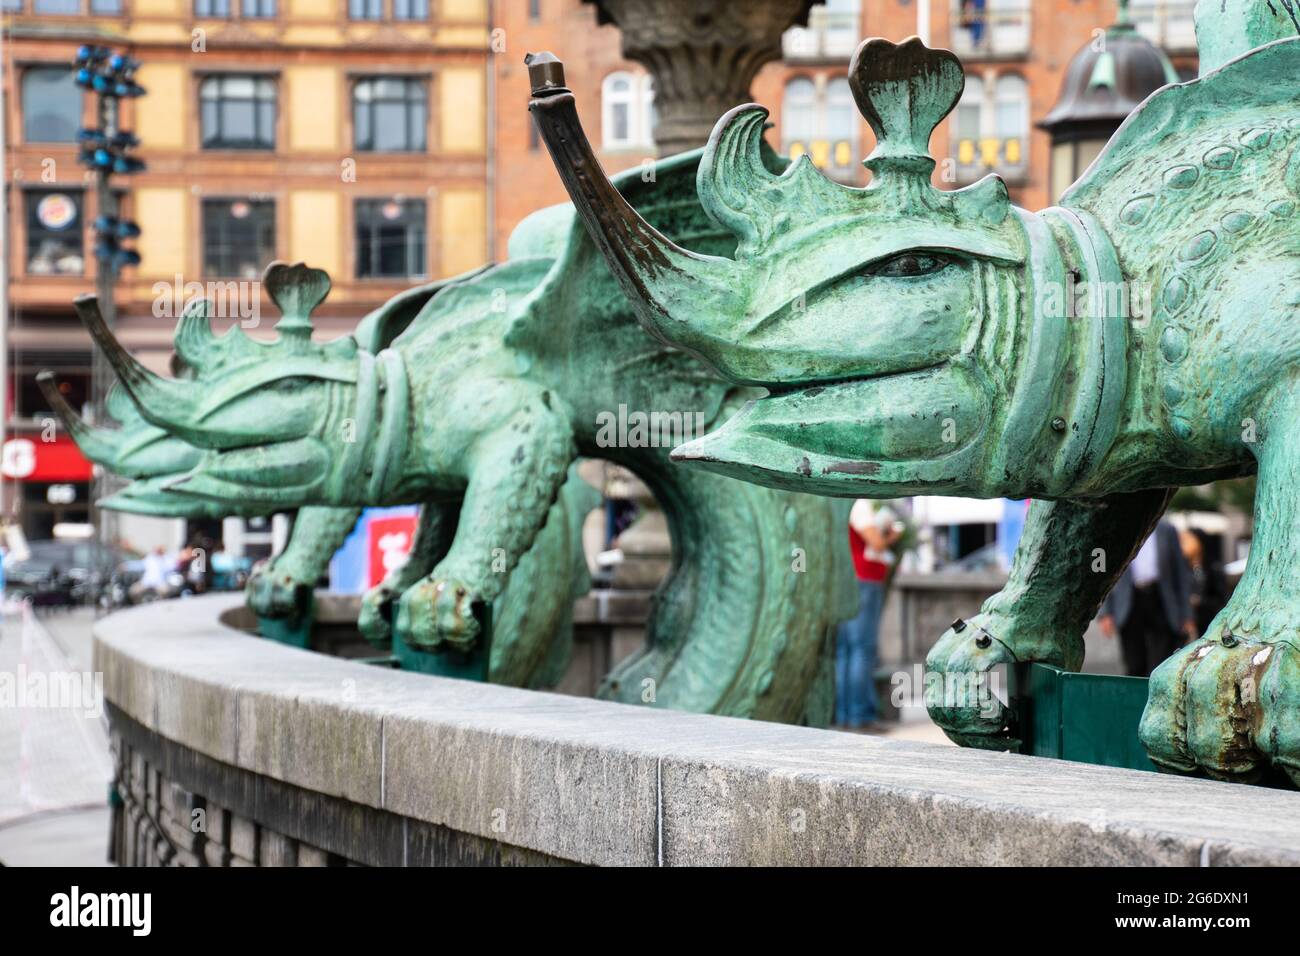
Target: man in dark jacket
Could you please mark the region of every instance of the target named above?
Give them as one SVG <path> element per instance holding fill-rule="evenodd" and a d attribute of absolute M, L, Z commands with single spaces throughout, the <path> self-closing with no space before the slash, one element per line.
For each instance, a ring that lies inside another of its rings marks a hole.
<path fill-rule="evenodd" d="M 1191 603 L 1192 572 L 1182 552 L 1177 531 L 1169 522 L 1161 521 L 1142 546 L 1103 604 L 1099 623 L 1106 636 L 1113 637 L 1118 629 L 1126 671 L 1131 676 L 1146 677 L 1188 639 L 1197 635 Z"/>

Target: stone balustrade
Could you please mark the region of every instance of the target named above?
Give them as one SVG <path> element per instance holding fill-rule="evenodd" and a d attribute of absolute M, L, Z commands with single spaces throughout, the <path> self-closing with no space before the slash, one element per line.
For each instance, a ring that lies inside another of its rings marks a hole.
<path fill-rule="evenodd" d="M 801 864 L 1162 864 L 1185 865 L 1300 864 L 1300 796 L 1289 792 L 726 718 L 687 714 L 405 673 L 283 646 L 229 629 L 219 618 L 243 598 L 221 595 L 123 610 L 96 624 L 96 669 L 103 672 L 122 801 L 113 839 L 120 862 L 225 865 L 576 863 L 602 865 Z"/>

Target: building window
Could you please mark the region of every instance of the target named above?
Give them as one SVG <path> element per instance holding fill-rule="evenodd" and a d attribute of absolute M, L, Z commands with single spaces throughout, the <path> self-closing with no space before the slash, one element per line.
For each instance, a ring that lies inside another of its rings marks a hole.
<path fill-rule="evenodd" d="M 26 232 L 26 271 L 28 275 L 81 275 L 84 271 L 82 205 L 83 190 L 55 190 L 33 190 L 24 192 Z"/>
<path fill-rule="evenodd" d="M 395 20 L 427 20 L 429 13 L 428 0 L 393 0 L 393 16 Z"/>
<path fill-rule="evenodd" d="M 1031 12 L 1029 0 L 953 0 L 957 29 L 953 31 L 954 52 L 965 58 L 1023 57 L 1028 51 L 1030 39 Z"/>
<path fill-rule="evenodd" d="M 1027 169 L 1029 138 L 1029 100 L 1027 83 L 1019 76 L 1003 75 L 991 87 L 978 77 L 968 77 L 962 97 L 954 114 L 954 151 L 961 182 L 971 182 L 989 172 L 996 172 L 1013 181 L 1023 178 Z"/>
<path fill-rule="evenodd" d="M 422 200 L 386 200 L 366 199 L 356 201 L 355 210 L 358 278 L 416 278 L 426 275 L 426 203 Z"/>
<path fill-rule="evenodd" d="M 24 349 L 15 352 L 15 364 L 12 368 L 14 388 L 13 417 L 25 422 L 39 423 L 43 419 L 54 417 L 53 412 L 36 382 L 36 375 L 45 368 L 55 372 L 59 391 L 75 411 L 84 411 L 91 399 L 92 356 L 87 352 L 64 352 Z"/>
<path fill-rule="evenodd" d="M 229 18 L 231 14 L 231 0 L 194 0 L 194 13 L 197 18 Z"/>
<path fill-rule="evenodd" d="M 528 17 L 531 22 L 538 22 L 541 17 L 541 4 L 540 0 L 528 0 Z"/>
<path fill-rule="evenodd" d="M 122 14 L 122 0 L 90 0 L 90 11 L 93 14 L 106 15 Z"/>
<path fill-rule="evenodd" d="M 266 77 L 239 75 L 212 76 L 202 81 L 200 91 L 202 146 L 206 149 L 275 149 L 276 95 L 274 80 Z"/>
<path fill-rule="evenodd" d="M 653 79 L 647 75 L 638 75 L 626 72 L 616 72 L 607 76 L 602 85 L 602 129 L 604 150 L 615 150 L 642 148 L 653 148 L 653 132 L 655 121 Z"/>
<path fill-rule="evenodd" d="M 1195 53 L 1197 49 L 1194 15 L 1196 0 L 1133 0 L 1130 11 L 1131 18 L 1138 31 L 1153 43 L 1171 53 Z"/>
<path fill-rule="evenodd" d="M 33 8 L 35 13 L 39 14 L 73 16 L 81 14 L 81 0 L 33 0 Z"/>
<path fill-rule="evenodd" d="M 785 32 L 782 42 L 784 59 L 790 60 L 842 60 L 853 55 L 860 38 L 860 0 L 827 0 L 824 6 L 814 6 L 809 13 L 808 27 L 793 27 Z"/>
<path fill-rule="evenodd" d="M 349 18 L 355 20 L 380 20 L 383 16 L 383 0 L 348 0 Z"/>
<path fill-rule="evenodd" d="M 796 77 L 788 82 L 783 95 L 782 116 L 783 151 L 794 160 L 806 153 L 816 166 L 838 181 L 853 182 L 857 177 L 859 154 L 858 142 L 859 118 L 848 80 L 843 78 L 816 82 L 806 77 Z"/>
<path fill-rule="evenodd" d="M 202 205 L 204 272 L 207 276 L 257 279 L 275 256 L 275 210 L 273 201 L 205 199 Z"/>
<path fill-rule="evenodd" d="M 277 7 L 276 0 L 241 0 L 241 13 L 244 18 L 274 18 L 277 14 Z"/>
<path fill-rule="evenodd" d="M 22 77 L 23 138 L 28 142 L 57 143 L 75 143 L 82 116 L 82 92 L 75 84 L 72 70 L 64 67 L 34 67 L 24 71 Z"/>
<path fill-rule="evenodd" d="M 420 78 L 377 77 L 358 80 L 354 85 L 353 98 L 354 139 L 356 150 L 379 152 L 422 152 L 426 149 L 427 95 L 425 82 Z"/>
<path fill-rule="evenodd" d="M 0 0 L 0 12 L 12 12 L 21 13 L 23 10 L 23 0 Z"/>

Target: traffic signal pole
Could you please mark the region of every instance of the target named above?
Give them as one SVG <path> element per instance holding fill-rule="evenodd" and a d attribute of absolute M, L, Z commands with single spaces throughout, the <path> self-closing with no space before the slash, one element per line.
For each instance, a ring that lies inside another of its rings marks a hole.
<path fill-rule="evenodd" d="M 79 131 L 78 138 L 83 145 L 80 161 L 95 172 L 96 211 L 94 256 L 96 264 L 95 287 L 100 311 L 110 329 L 116 326 L 115 286 L 118 273 L 123 266 L 139 264 L 139 252 L 123 246 L 121 241 L 139 236 L 138 225 L 120 218 L 117 198 L 110 178 L 115 174 L 130 175 L 143 171 L 145 164 L 127 154 L 139 144 L 136 137 L 120 129 L 121 99 L 139 97 L 146 91 L 133 80 L 139 63 L 125 54 L 115 54 L 105 47 L 83 46 L 77 53 L 76 85 L 97 95 L 97 127 Z M 98 466 L 91 485 L 90 518 L 95 529 L 96 563 L 99 587 L 107 586 L 112 575 L 111 555 L 118 538 L 118 518 L 114 512 L 98 508 L 97 502 L 118 489 L 116 476 Z M 115 377 L 101 350 L 95 349 L 92 361 L 91 402 L 95 425 L 102 426 L 106 419 L 106 399 Z"/>
<path fill-rule="evenodd" d="M 107 584 L 112 572 L 110 557 L 118 536 L 118 521 L 114 511 L 99 508 L 98 501 L 111 493 L 112 473 L 100 466 L 95 466 L 90 504 L 90 516 L 96 530 L 96 564 L 102 586 Z M 115 293 L 117 266 L 115 262 L 96 256 L 96 292 L 101 312 L 109 329 L 116 329 Z M 113 373 L 101 349 L 94 349 L 92 364 L 92 413 L 96 426 L 102 427 L 107 417 L 105 409 L 107 394 L 113 383 Z M 117 200 L 110 184 L 111 169 L 96 168 L 95 187 L 97 216 L 117 218 Z M 118 132 L 119 101 L 116 97 L 100 95 L 97 99 L 98 127 L 110 141 Z M 96 594 L 96 607 L 100 603 Z"/>

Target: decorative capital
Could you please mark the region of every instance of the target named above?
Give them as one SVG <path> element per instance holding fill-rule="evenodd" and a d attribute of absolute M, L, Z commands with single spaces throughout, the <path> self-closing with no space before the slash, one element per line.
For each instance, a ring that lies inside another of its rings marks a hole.
<path fill-rule="evenodd" d="M 331 287 L 331 281 L 326 271 L 309 267 L 300 261 L 292 265 L 277 261 L 270 264 L 265 271 L 263 281 L 269 296 L 282 314 L 275 327 L 277 332 L 283 338 L 311 339 L 312 327 L 310 315 L 328 295 Z"/>
<path fill-rule="evenodd" d="M 929 153 L 929 141 L 934 129 L 956 105 L 964 89 L 964 71 L 958 58 L 950 51 L 929 49 L 916 37 L 911 37 L 899 45 L 882 38 L 868 39 L 859 46 L 850 64 L 849 83 L 860 111 L 875 133 L 879 143 L 865 164 L 876 176 L 896 171 L 929 176 L 936 163 Z"/>

